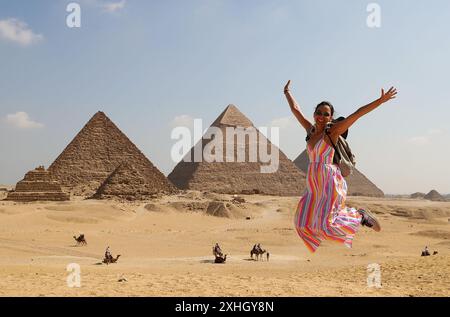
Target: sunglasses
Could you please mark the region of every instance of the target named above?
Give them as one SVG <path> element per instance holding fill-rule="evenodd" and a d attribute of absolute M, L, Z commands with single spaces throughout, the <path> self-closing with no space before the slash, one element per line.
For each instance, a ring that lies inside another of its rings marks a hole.
<path fill-rule="evenodd" d="M 330 115 L 330 113 L 326 112 L 317 111 L 314 113 L 318 116 L 320 116 L 329 117 Z"/>

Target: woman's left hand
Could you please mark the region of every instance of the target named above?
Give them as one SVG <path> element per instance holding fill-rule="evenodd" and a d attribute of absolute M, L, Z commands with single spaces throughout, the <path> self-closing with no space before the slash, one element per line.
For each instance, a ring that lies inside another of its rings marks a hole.
<path fill-rule="evenodd" d="M 383 88 L 381 91 L 381 96 L 379 99 L 381 103 L 384 103 L 392 99 L 395 99 L 397 94 L 396 88 L 392 87 L 385 93 Z"/>

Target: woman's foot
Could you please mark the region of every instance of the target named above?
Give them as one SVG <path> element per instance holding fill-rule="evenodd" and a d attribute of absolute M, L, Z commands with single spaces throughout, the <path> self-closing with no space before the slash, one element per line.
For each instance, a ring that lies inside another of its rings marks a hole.
<path fill-rule="evenodd" d="M 361 215 L 362 216 L 361 221 L 361 225 L 366 226 L 373 229 L 374 231 L 378 232 L 382 229 L 381 228 L 380 224 L 375 216 L 367 209 L 360 209 L 358 210 L 357 210 Z"/>

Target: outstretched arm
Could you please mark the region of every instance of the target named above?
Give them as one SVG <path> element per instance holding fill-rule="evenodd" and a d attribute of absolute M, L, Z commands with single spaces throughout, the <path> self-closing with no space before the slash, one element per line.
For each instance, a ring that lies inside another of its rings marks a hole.
<path fill-rule="evenodd" d="M 284 93 L 287 99 L 292 112 L 300 123 L 304 128 L 304 129 L 308 131 L 311 129 L 312 125 L 310 121 L 306 119 L 300 110 L 300 108 L 298 104 L 294 98 L 290 90 L 289 91 L 290 80 L 289 80 L 286 85 L 284 89 Z"/>
<path fill-rule="evenodd" d="M 343 133 L 361 117 L 366 114 L 370 112 L 378 107 L 382 104 L 392 99 L 396 98 L 397 93 L 396 88 L 392 87 L 385 93 L 383 88 L 381 91 L 381 97 L 371 103 L 360 108 L 352 114 L 345 119 L 336 123 L 332 126 L 330 130 L 330 134 L 335 135 L 340 135 Z"/>

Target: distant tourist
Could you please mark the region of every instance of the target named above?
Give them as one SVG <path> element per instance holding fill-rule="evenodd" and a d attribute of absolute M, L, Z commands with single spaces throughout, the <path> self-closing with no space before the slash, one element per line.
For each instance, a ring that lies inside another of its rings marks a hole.
<path fill-rule="evenodd" d="M 108 246 L 105 251 L 105 256 L 104 254 L 105 259 L 111 259 L 113 258 L 111 253 L 110 251 L 110 247 Z"/>
<path fill-rule="evenodd" d="M 223 256 L 223 253 L 218 243 L 216 243 L 213 249 L 213 253 L 216 257 L 220 257 Z"/>
<path fill-rule="evenodd" d="M 421 256 L 429 256 L 431 255 L 429 251 L 427 246 L 424 247 L 426 248 L 422 251 Z"/>
<path fill-rule="evenodd" d="M 227 256 L 226 254 L 224 255 L 218 243 L 217 242 L 213 248 L 213 254 L 215 257 L 215 263 L 225 263 Z"/>
<path fill-rule="evenodd" d="M 116 263 L 121 255 L 117 255 L 116 258 L 113 257 L 110 251 L 110 247 L 108 246 L 105 251 L 104 260 L 103 258 L 103 263 L 107 264 Z"/>
<path fill-rule="evenodd" d="M 324 101 L 317 105 L 314 112 L 314 123 L 310 122 L 302 113 L 298 104 L 291 93 L 289 80 L 284 89 L 284 93 L 292 111 L 295 116 L 306 131 L 307 152 L 309 156 L 310 163 L 307 173 L 306 189 L 300 201 L 296 212 L 295 227 L 300 237 L 311 252 L 315 252 L 323 239 L 332 240 L 344 244 L 348 247 L 352 246 L 353 238 L 360 225 L 369 227 L 376 231 L 382 230 L 378 221 L 368 210 L 351 208 L 345 206 L 347 191 L 347 184 L 341 172 L 339 165 L 342 152 L 337 151 L 338 142 L 341 136 L 346 137 L 348 130 L 359 118 L 375 109 L 382 104 L 396 97 L 397 91 L 393 86 L 386 93 L 382 88 L 380 98 L 362 107 L 346 118 L 339 121 L 333 119 L 334 107 L 330 102 Z"/>

